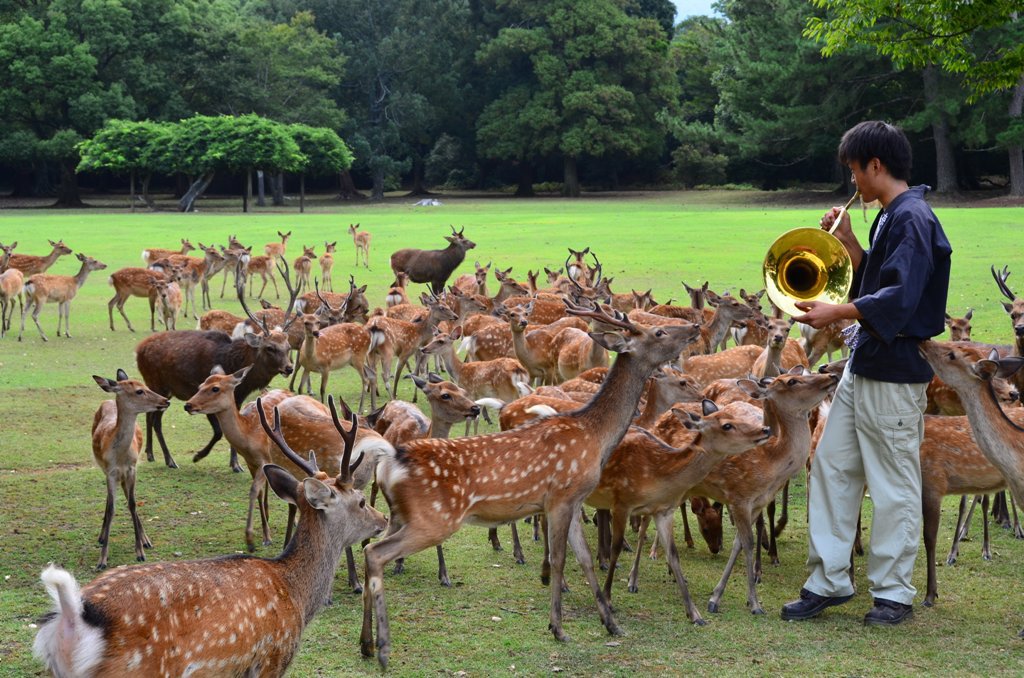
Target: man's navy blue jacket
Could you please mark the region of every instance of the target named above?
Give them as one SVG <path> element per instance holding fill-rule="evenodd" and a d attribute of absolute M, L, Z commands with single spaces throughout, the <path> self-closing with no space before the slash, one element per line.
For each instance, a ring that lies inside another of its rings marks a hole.
<path fill-rule="evenodd" d="M 852 373 L 880 381 L 902 383 L 923 383 L 931 380 L 934 372 L 918 352 L 917 343 L 943 332 L 950 271 L 951 246 L 936 217 L 924 198 L 928 186 L 914 186 L 898 196 L 876 217 L 870 232 L 870 246 L 855 273 L 852 289 L 853 302 L 863 317 L 860 340 L 848 366 Z"/>

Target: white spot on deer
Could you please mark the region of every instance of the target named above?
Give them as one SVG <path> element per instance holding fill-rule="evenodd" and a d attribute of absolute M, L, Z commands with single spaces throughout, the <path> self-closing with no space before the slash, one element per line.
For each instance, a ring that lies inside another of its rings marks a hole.
<path fill-rule="evenodd" d="M 435 501 L 431 503 L 433 508 L 437 513 L 441 511 L 442 507 L 439 501 Z"/>
<path fill-rule="evenodd" d="M 570 473 L 575 474 L 578 470 L 579 466 L 577 460 L 573 459 L 571 462 L 570 467 Z"/>
<path fill-rule="evenodd" d="M 564 461 L 560 459 L 556 462 L 555 467 L 556 471 L 562 471 L 564 467 Z"/>

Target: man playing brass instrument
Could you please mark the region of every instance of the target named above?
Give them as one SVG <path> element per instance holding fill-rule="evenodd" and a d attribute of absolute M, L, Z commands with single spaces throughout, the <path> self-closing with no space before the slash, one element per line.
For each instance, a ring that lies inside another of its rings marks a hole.
<path fill-rule="evenodd" d="M 839 160 L 851 169 L 854 181 L 866 202 L 878 199 L 882 207 L 870 230 L 868 250 L 863 248 L 853 233 L 847 211 L 835 207 L 821 218 L 821 228 L 830 229 L 838 216 L 840 222 L 834 233 L 849 253 L 855 271 L 850 303 L 800 302 L 796 306 L 805 313 L 793 319 L 818 328 L 841 319 L 859 320 L 851 342 L 852 354 L 837 390 L 813 463 L 809 483 L 809 575 L 798 599 L 783 606 L 781 616 L 787 621 L 813 618 L 827 608 L 850 601 L 854 592 L 849 566 L 865 482 L 874 506 L 867 570 L 874 606 L 863 619 L 869 625 L 896 625 L 911 617 L 916 590 L 910 581 L 922 531 L 920 450 L 927 385 L 934 373 L 918 352 L 918 342 L 942 333 L 949 279 L 951 247 L 938 221 L 923 197 L 928 186 L 910 186 L 911 148 L 906 136 L 896 127 L 880 121 L 865 121 L 845 132 L 839 146 Z"/>

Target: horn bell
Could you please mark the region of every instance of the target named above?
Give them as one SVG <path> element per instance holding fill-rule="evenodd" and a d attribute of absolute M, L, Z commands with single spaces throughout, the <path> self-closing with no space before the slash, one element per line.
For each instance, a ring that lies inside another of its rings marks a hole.
<path fill-rule="evenodd" d="M 804 227 L 788 231 L 775 240 L 766 254 L 763 265 L 763 274 L 768 297 L 779 309 L 790 315 L 800 315 L 804 312 L 795 307 L 797 302 L 820 301 L 837 304 L 846 302 L 852 285 L 853 269 L 851 258 L 843 245 L 835 236 L 820 228 Z"/>

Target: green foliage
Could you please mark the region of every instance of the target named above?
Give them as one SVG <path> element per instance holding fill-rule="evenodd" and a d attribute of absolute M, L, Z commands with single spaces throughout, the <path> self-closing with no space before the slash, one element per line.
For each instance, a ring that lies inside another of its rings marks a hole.
<path fill-rule="evenodd" d="M 320 176 L 338 173 L 351 167 L 353 160 L 353 153 L 344 142 L 333 130 L 325 128 L 316 128 L 305 125 L 293 124 L 287 128 L 296 143 L 300 152 L 305 156 L 306 160 L 301 171 L 312 176 Z"/>
<path fill-rule="evenodd" d="M 78 167 L 78 172 L 104 169 L 119 173 L 143 170 L 154 171 L 149 161 L 153 146 L 164 134 L 164 126 L 150 121 L 128 121 L 111 118 L 92 138 L 79 143 L 77 149 L 81 157 Z"/>
<path fill-rule="evenodd" d="M 812 4 L 826 11 L 826 16 L 813 16 L 807 19 L 805 34 L 823 44 L 822 53 L 828 55 L 839 54 L 857 45 L 868 44 L 902 68 L 919 68 L 938 63 L 949 72 L 961 74 L 976 95 L 1016 87 L 1024 73 L 1024 49 L 1018 17 L 1024 7 L 1019 0 L 990 0 L 978 3 L 955 0 L 928 0 L 917 2 L 903 2 L 899 0 L 811 0 Z"/>

